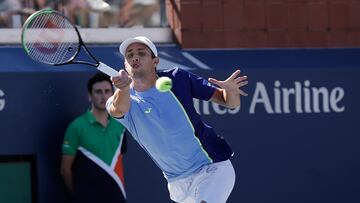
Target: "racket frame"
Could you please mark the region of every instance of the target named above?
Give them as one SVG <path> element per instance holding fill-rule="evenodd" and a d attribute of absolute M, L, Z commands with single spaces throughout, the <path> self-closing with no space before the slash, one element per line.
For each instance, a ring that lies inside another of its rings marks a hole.
<path fill-rule="evenodd" d="M 63 14 L 55 10 L 51 9 L 44 9 L 36 12 L 29 16 L 28 18 L 25 22 L 22 29 L 21 39 L 22 45 L 27 54 L 33 59 L 42 63 L 58 66 L 70 64 L 82 64 L 89 65 L 94 67 L 98 70 L 112 77 L 118 76 L 120 74 L 116 70 L 101 62 L 94 57 L 94 56 L 86 46 L 82 39 L 79 31 L 77 27 Z M 24 32 L 29 23 L 37 16 L 43 14 L 43 13 L 47 14 L 51 14 L 54 13 L 57 15 L 59 15 L 69 22 L 70 25 L 74 28 L 78 38 L 78 44 L 77 49 L 75 54 L 65 62 L 56 64 L 54 63 L 49 63 L 35 59 L 29 54 L 29 51 L 25 44 L 25 36 Z M 79 55 L 81 48 L 84 50 L 87 55 L 95 61 L 95 64 L 85 61 L 78 60 L 74 61 L 75 58 Z"/>
<path fill-rule="evenodd" d="M 34 18 L 40 15 L 45 14 L 51 14 L 56 13 L 54 14 L 59 15 L 67 21 L 69 22 L 69 23 L 74 29 L 77 35 L 78 39 L 78 44 L 77 49 L 75 54 L 65 62 L 61 63 L 49 63 L 42 61 L 40 62 L 56 66 L 58 66 L 70 64 L 82 64 L 89 65 L 94 67 L 98 67 L 100 63 L 89 50 L 86 46 L 82 39 L 78 28 L 63 14 L 55 10 L 51 9 L 47 9 L 39 10 L 28 17 L 23 26 L 22 31 L 21 38 L 22 46 L 23 48 L 30 57 L 33 58 L 28 54 L 29 52 L 25 42 L 25 31 L 29 23 L 31 23 Z M 95 64 L 88 62 L 80 60 L 73 61 L 79 54 L 82 47 L 88 56 L 95 61 Z M 40 60 L 34 59 L 38 62 Z"/>

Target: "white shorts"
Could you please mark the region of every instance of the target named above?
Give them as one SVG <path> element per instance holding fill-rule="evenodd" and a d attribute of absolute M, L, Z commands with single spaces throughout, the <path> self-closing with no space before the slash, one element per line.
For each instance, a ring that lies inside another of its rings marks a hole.
<path fill-rule="evenodd" d="M 235 172 L 230 160 L 214 163 L 204 166 L 195 173 L 185 178 L 174 181 L 168 183 L 168 189 L 170 194 L 170 198 L 175 202 L 188 203 L 199 203 L 202 201 L 209 203 L 225 203 L 229 196 L 234 186 L 235 182 Z"/>

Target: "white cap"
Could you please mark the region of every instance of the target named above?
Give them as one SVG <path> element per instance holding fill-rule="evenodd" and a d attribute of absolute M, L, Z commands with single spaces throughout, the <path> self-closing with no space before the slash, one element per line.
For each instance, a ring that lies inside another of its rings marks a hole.
<path fill-rule="evenodd" d="M 158 57 L 158 53 L 156 47 L 151 40 L 146 37 L 142 36 L 136 36 L 138 37 L 130 38 L 122 42 L 119 48 L 120 53 L 124 56 L 125 56 L 125 53 L 128 46 L 134 43 L 141 43 L 147 46 L 153 53 L 156 57 Z"/>

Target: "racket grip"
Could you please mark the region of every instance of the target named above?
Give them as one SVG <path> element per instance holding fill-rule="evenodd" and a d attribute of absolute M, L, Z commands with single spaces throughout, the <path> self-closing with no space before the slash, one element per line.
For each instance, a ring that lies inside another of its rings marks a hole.
<path fill-rule="evenodd" d="M 106 74 L 111 77 L 114 77 L 119 75 L 119 72 L 110 67 L 105 64 L 101 62 L 99 62 L 99 64 L 97 68 L 100 71 Z"/>

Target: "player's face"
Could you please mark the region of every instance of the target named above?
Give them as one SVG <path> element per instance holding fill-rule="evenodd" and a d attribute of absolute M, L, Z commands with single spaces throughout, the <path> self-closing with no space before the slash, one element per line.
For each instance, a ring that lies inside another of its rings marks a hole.
<path fill-rule="evenodd" d="M 92 104 L 95 109 L 103 111 L 107 109 L 105 107 L 107 99 L 113 94 L 113 92 L 111 84 L 107 81 L 102 81 L 94 84 L 93 87 L 91 94 L 89 94 L 89 101 L 93 103 Z"/>
<path fill-rule="evenodd" d="M 140 43 L 134 43 L 130 45 L 129 45 L 125 53 L 125 67 L 128 73 L 134 78 L 140 78 L 150 74 L 156 74 L 156 70 L 157 58 L 158 57 L 152 58 L 152 53 L 150 49 L 145 45 Z"/>

